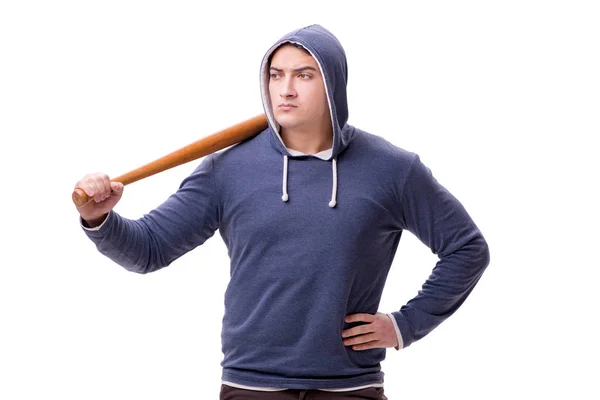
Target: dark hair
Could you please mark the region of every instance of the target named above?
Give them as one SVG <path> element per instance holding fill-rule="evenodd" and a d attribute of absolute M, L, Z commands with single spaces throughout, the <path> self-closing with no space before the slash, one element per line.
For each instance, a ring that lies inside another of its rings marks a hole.
<path fill-rule="evenodd" d="M 307 54 L 312 56 L 310 52 L 303 46 L 299 44 L 291 42 L 284 42 L 273 51 L 269 56 L 267 64 L 267 70 L 270 68 L 271 62 L 274 55 L 277 51 L 283 47 L 288 46 L 292 46 L 297 48 L 303 51 Z"/>

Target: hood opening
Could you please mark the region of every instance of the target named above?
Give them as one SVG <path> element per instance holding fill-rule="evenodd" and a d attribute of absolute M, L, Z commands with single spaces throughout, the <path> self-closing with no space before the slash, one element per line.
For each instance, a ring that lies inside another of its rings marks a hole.
<path fill-rule="evenodd" d="M 277 49 L 286 44 L 291 44 L 299 46 L 310 54 L 316 62 L 323 78 L 328 103 L 333 135 L 333 143 L 335 143 L 336 135 L 336 125 L 333 113 L 333 108 L 326 75 L 321 63 L 312 51 L 302 44 L 302 43 L 290 40 L 283 40 L 272 46 L 264 57 L 261 66 L 261 92 L 264 109 L 266 115 L 269 123 L 284 149 L 288 155 L 292 155 L 286 151 L 284 143 L 280 133 L 280 126 L 275 119 L 273 114 L 271 98 L 269 92 L 269 85 L 270 75 L 268 70 L 271 58 Z"/>

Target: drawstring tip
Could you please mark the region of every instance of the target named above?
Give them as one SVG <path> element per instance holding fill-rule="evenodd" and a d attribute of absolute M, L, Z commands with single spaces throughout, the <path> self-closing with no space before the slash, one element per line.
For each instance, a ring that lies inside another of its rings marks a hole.
<path fill-rule="evenodd" d="M 334 208 L 336 205 L 336 201 L 332 200 L 329 202 L 329 207 Z"/>
<path fill-rule="evenodd" d="M 285 202 L 287 202 L 289 198 L 288 194 L 284 194 L 283 196 L 282 194 L 282 200 Z"/>

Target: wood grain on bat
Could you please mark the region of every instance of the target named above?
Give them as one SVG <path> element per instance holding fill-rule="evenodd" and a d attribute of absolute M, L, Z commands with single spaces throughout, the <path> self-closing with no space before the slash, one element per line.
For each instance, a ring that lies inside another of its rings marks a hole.
<path fill-rule="evenodd" d="M 268 127 L 266 115 L 262 114 L 255 117 L 208 136 L 201 139 L 149 163 L 115 178 L 110 181 L 122 183 L 126 185 L 202 157 L 216 152 L 256 135 Z M 91 199 L 87 195 L 82 189 L 76 188 L 72 195 L 73 201 L 78 207 L 88 203 Z"/>

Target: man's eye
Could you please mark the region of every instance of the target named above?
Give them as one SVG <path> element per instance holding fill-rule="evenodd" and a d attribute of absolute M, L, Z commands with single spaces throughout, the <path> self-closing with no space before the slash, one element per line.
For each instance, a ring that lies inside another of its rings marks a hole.
<path fill-rule="evenodd" d="M 279 77 L 280 75 L 277 73 L 271 73 L 270 76 L 272 79 L 275 79 Z"/>
<path fill-rule="evenodd" d="M 309 79 L 310 77 L 310 75 L 308 74 L 299 74 L 299 77 L 303 79 Z"/>

